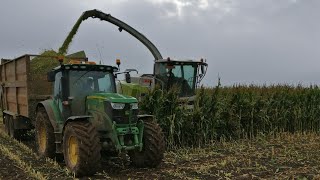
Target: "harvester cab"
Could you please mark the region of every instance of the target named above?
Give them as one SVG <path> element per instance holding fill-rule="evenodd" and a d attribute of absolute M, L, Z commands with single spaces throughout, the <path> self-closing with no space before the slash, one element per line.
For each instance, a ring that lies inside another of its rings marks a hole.
<path fill-rule="evenodd" d="M 133 71 L 138 72 L 137 70 L 133 69 L 129 69 L 122 73 L 131 73 L 131 77 L 130 78 L 130 82 L 122 80 L 117 82 L 117 92 L 119 93 L 133 96 L 140 100 L 150 91 L 156 88 L 156 87 L 161 89 L 164 91 L 168 91 L 173 88 L 178 92 L 180 99 L 184 101 L 187 100 L 189 104 L 193 105 L 193 100 L 195 96 L 197 87 L 205 75 L 207 70 L 207 63 L 202 60 L 197 61 L 193 60 L 172 60 L 169 58 L 165 59 L 155 60 L 154 66 L 154 70 L 153 74 L 144 74 L 132 73 Z"/>
<path fill-rule="evenodd" d="M 195 95 L 195 91 L 200 82 L 204 76 L 206 72 L 207 68 L 207 63 L 203 62 L 203 60 L 198 61 L 190 60 L 171 60 L 169 57 L 168 59 L 156 60 L 154 66 L 154 73 L 155 81 L 156 85 L 167 91 L 172 88 L 178 88 L 179 96 L 182 97 L 190 97 Z"/>

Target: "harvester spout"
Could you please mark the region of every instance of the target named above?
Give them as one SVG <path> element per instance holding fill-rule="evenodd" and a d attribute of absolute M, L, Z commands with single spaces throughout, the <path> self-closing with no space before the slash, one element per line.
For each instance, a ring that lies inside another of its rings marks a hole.
<path fill-rule="evenodd" d="M 90 17 L 93 18 L 97 18 L 104 21 L 107 21 L 117 26 L 118 26 L 120 32 L 123 30 L 127 32 L 133 36 L 146 46 L 152 54 L 155 60 L 162 59 L 163 59 L 161 54 L 154 44 L 142 34 L 136 30 L 132 27 L 118 19 L 114 17 L 109 14 L 104 13 L 98 10 L 94 9 L 94 10 L 85 11 L 80 17 L 77 21 L 75 25 L 73 27 L 71 31 L 68 35 L 63 44 L 59 49 L 59 53 L 64 54 L 66 54 L 69 46 L 74 36 L 79 28 L 81 23 Z"/>

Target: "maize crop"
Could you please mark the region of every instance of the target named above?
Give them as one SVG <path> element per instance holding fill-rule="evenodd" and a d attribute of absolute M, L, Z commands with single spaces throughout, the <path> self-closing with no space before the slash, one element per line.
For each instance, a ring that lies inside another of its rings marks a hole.
<path fill-rule="evenodd" d="M 312 86 L 308 87 L 284 85 L 261 86 L 253 85 L 235 85 L 232 87 L 223 87 L 219 86 L 212 88 L 200 88 L 197 93 L 194 108 L 192 112 L 184 106 L 179 105 L 178 98 L 174 90 L 165 93 L 160 90 L 154 90 L 142 101 L 140 106 L 144 112 L 153 114 L 162 127 L 167 139 L 167 145 L 169 149 L 181 147 L 199 147 L 204 146 L 222 138 L 226 139 L 253 138 L 260 134 L 276 134 L 280 132 L 319 132 L 320 126 L 320 90 L 318 86 Z"/>

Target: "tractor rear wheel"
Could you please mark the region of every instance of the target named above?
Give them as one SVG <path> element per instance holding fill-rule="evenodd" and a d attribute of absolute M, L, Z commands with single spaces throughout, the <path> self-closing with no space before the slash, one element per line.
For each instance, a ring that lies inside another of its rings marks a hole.
<path fill-rule="evenodd" d="M 36 133 L 35 131 L 36 145 L 37 151 L 40 157 L 47 157 L 51 158 L 55 157 L 55 139 L 53 126 L 51 124 L 48 116 L 44 108 L 40 108 L 37 112 L 36 117 L 35 127 Z"/>
<path fill-rule="evenodd" d="M 158 124 L 155 122 L 150 120 L 144 122 L 143 141 L 143 147 L 142 151 L 137 150 L 131 151 L 129 151 L 129 153 L 130 159 L 133 165 L 140 168 L 146 167 L 150 167 L 152 168 L 157 166 L 161 163 L 165 149 L 164 134 L 163 136 L 162 130 Z"/>
<path fill-rule="evenodd" d="M 74 121 L 76 122 L 71 122 L 66 125 L 63 138 L 63 143 L 64 157 L 66 164 L 70 171 L 74 173 L 78 177 L 86 175 L 93 175 L 100 167 L 100 162 L 101 156 L 100 152 L 101 148 L 100 141 L 97 130 L 90 122 L 84 121 Z"/>

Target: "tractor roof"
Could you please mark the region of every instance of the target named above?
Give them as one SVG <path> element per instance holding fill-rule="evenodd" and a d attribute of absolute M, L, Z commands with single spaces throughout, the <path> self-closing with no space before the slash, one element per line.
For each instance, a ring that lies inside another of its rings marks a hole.
<path fill-rule="evenodd" d="M 62 65 L 57 67 L 52 70 L 56 71 L 63 68 L 63 69 L 78 70 L 82 70 L 86 71 L 90 70 L 95 71 L 111 71 L 113 72 L 118 70 L 118 68 L 114 66 L 106 65 L 89 64 L 64 64 Z"/>

